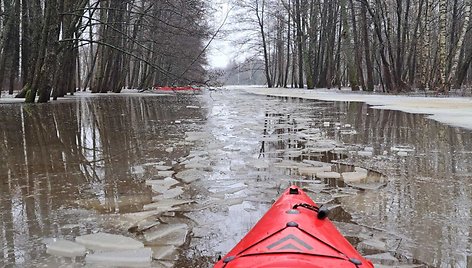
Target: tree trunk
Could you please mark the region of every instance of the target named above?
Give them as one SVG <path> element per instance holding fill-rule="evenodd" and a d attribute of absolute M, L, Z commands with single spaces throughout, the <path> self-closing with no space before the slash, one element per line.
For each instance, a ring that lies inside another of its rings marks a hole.
<path fill-rule="evenodd" d="M 344 57 L 346 61 L 347 67 L 347 72 L 348 78 L 352 91 L 359 91 L 358 78 L 358 72 L 357 74 L 358 67 L 354 65 L 354 57 L 355 55 L 350 35 L 350 31 L 348 22 L 347 5 L 346 0 L 341 0 L 341 10 L 342 32 L 339 34 L 342 36 L 343 50 Z"/>
<path fill-rule="evenodd" d="M 446 42 L 447 20 L 447 0 L 439 0 L 439 38 L 438 49 L 439 57 L 438 61 L 439 77 L 439 86 L 438 90 L 442 92 L 448 91 L 448 87 L 446 79 L 446 66 L 447 62 L 446 61 L 447 57 L 446 50 Z"/>
<path fill-rule="evenodd" d="M 374 75 L 373 76 L 374 67 L 372 63 L 372 60 L 370 46 L 368 25 L 367 18 L 367 10 L 366 6 L 362 4 L 361 7 L 361 16 L 362 26 L 363 42 L 362 42 L 364 49 L 364 53 L 366 66 L 367 82 L 366 80 L 367 91 L 373 91 L 374 89 L 374 83 L 373 79 Z"/>
<path fill-rule="evenodd" d="M 262 7 L 259 6 L 260 0 L 256 0 L 256 14 L 259 26 L 260 33 L 262 41 L 263 54 L 264 60 L 264 69 L 268 88 L 273 88 L 272 81 L 269 70 L 270 66 L 269 57 L 268 53 L 266 37 L 264 21 L 265 11 L 265 0 L 262 0 Z"/>
<path fill-rule="evenodd" d="M 456 73 L 458 68 L 459 63 L 459 59 L 463 45 L 466 33 L 469 26 L 469 22 L 470 22 L 472 0 L 468 0 L 468 4 L 466 1 L 465 6 L 464 17 L 462 29 L 458 38 L 457 45 L 452 50 L 453 54 L 452 52 L 453 57 L 451 63 L 452 63 L 450 72 L 446 82 L 446 84 L 449 88 L 450 86 L 453 78 L 456 77 Z M 450 45 L 453 46 L 453 44 Z M 447 90 L 449 89 L 448 87 Z"/>
<path fill-rule="evenodd" d="M 303 69 L 303 40 L 302 42 L 303 35 L 301 19 L 300 0 L 295 0 L 295 15 L 296 31 L 298 54 L 298 83 L 299 81 L 298 87 L 300 88 L 304 88 Z"/>

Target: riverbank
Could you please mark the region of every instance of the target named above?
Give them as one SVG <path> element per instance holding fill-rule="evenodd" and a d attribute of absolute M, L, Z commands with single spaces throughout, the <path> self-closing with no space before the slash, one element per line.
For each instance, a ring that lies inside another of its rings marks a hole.
<path fill-rule="evenodd" d="M 428 118 L 452 126 L 472 129 L 472 98 L 468 97 L 422 97 L 412 96 L 373 94 L 358 93 L 342 91 L 321 89 L 312 90 L 288 88 L 273 88 L 251 87 L 231 87 L 235 89 L 241 89 L 253 94 L 262 95 L 308 99 L 328 101 L 333 101 L 364 102 L 370 105 L 375 109 L 395 110 L 413 114 L 425 114 Z"/>

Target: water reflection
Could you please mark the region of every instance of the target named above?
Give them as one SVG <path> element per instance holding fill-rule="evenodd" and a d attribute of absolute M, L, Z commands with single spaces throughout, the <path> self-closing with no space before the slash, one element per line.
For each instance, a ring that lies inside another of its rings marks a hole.
<path fill-rule="evenodd" d="M 379 186 L 366 191 L 345 195 L 341 198 L 337 198 L 353 218 L 354 222 L 366 228 L 363 235 L 368 236 L 380 231 L 380 239 L 388 244 L 388 251 L 408 263 L 424 263 L 433 267 L 471 267 L 472 241 L 471 231 L 472 179 L 472 133 L 468 130 L 446 126 L 428 119 L 423 115 L 408 114 L 396 111 L 371 109 L 367 104 L 353 102 L 339 102 L 309 101 L 286 98 L 268 98 L 268 102 L 277 101 L 265 110 L 258 158 L 270 161 L 286 161 L 280 167 L 286 169 L 286 175 L 292 178 L 299 176 L 296 164 L 291 165 L 289 161 L 300 164 L 305 160 L 313 160 L 326 162 L 334 161 L 345 164 L 334 167 L 333 171 L 341 171 L 350 165 L 363 167 L 387 175 L 375 177 Z M 330 187 L 332 192 L 338 189 L 342 192 L 346 185 L 338 179 L 326 179 L 321 181 Z M 259 178 L 263 183 L 271 179 L 267 176 L 284 177 L 269 167 Z M 306 187 L 313 188 L 313 183 L 305 179 L 291 181 Z M 325 200 L 317 193 L 314 200 Z"/>
<path fill-rule="evenodd" d="M 416 259 L 436 267 L 472 267 L 471 252 L 472 238 L 471 234 L 472 176 L 472 135 L 470 131 L 459 128 L 448 127 L 434 121 L 426 119 L 424 115 L 409 114 L 395 111 L 371 109 L 364 103 L 334 103 L 310 101 L 293 100 L 294 105 L 300 106 L 297 116 L 297 110 L 290 111 L 290 117 L 315 118 L 313 127 L 322 129 L 322 137 L 338 141 L 343 146 L 349 148 L 345 162 L 371 168 L 386 174 L 390 179 L 386 187 L 341 199 L 343 204 L 353 216 L 356 222 L 373 228 L 392 232 L 404 241 L 392 249 L 405 258 Z M 354 134 L 342 130 L 346 124 L 355 128 Z M 369 148 L 372 153 L 367 156 L 359 153 L 364 148 Z M 331 122 L 330 127 L 323 126 L 323 122 Z M 306 111 L 307 105 L 313 107 L 313 111 Z M 319 110 L 324 107 L 324 112 Z"/>
<path fill-rule="evenodd" d="M 332 217 L 353 242 L 360 243 L 373 237 L 386 243 L 387 250 L 406 263 L 423 263 L 439 267 L 471 267 L 470 209 L 472 201 L 472 139 L 470 131 L 443 126 L 422 116 L 384 110 L 374 110 L 361 103 L 337 103 L 248 96 L 239 92 L 222 92 L 204 100 L 194 97 L 111 96 L 87 98 L 75 101 L 32 106 L 14 105 L 0 105 L 0 156 L 0 243 L 2 247 L 0 266 L 32 266 L 61 262 L 47 256 L 41 242 L 44 237 L 58 237 L 70 239 L 78 235 L 102 230 L 134 236 L 141 232 L 129 233 L 104 216 L 141 211 L 144 204 L 151 203 L 152 193 L 143 181 L 155 178 L 158 164 L 172 167 L 172 171 L 201 172 L 206 177 L 187 181 L 174 175 L 184 192 L 181 197 L 193 202 L 159 220 L 166 223 L 183 222 L 191 228 L 175 267 L 209 267 L 218 254 L 224 254 L 245 234 L 267 209 L 283 188 L 289 184 L 296 183 L 307 189 L 317 202 L 325 202 L 336 207 Z M 300 174 L 300 166 L 318 161 L 325 162 L 335 161 L 331 171 L 351 172 L 360 167 L 366 169 L 367 179 L 354 187 L 338 179 L 323 179 Z M 209 111 L 189 107 L 200 105 L 199 101 L 208 101 Z M 381 251 L 363 248 L 364 255 Z M 161 201 L 162 195 L 156 195 L 153 202 Z M 193 137 L 185 136 L 186 131 L 192 131 Z"/>
<path fill-rule="evenodd" d="M 195 103 L 196 99 L 179 96 L 163 97 L 147 96 L 143 97 L 107 96 L 105 97 L 92 97 L 44 105 L 0 105 L 0 154 L 3 158 L 0 162 L 0 244 L 2 248 L 0 259 L 0 266 L 12 266 L 16 265 L 32 267 L 36 264 L 44 264 L 46 258 L 42 242 L 45 237 L 72 238 L 77 235 L 101 228 L 96 212 L 105 213 L 121 213 L 141 210 L 143 205 L 150 202 L 152 196 L 148 187 L 142 183 L 145 169 L 141 164 L 156 161 L 167 162 L 170 155 L 164 150 L 176 140 L 182 139 L 186 126 L 173 124 L 177 120 L 199 121 L 202 117 L 202 110 L 185 108 Z M 186 154 L 184 150 L 173 154 Z"/>

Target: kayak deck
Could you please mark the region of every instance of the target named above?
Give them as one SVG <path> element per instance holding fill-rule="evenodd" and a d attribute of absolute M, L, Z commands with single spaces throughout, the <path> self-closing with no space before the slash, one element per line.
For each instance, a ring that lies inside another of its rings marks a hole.
<path fill-rule="evenodd" d="M 321 209 L 298 187 L 292 186 L 285 191 L 269 210 L 239 243 L 223 258 L 214 267 L 224 267 L 315 267 L 374 267 L 369 261 L 363 258 L 326 217 L 325 211 Z"/>

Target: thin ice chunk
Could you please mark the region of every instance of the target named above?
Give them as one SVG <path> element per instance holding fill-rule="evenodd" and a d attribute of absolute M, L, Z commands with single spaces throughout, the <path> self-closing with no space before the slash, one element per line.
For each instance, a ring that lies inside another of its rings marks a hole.
<path fill-rule="evenodd" d="M 143 243 L 132 238 L 119 235 L 104 233 L 95 233 L 97 234 L 92 234 L 76 237 L 76 242 L 81 244 L 90 249 L 95 250 L 126 250 L 139 249 L 144 247 Z"/>
<path fill-rule="evenodd" d="M 46 253 L 53 255 L 65 257 L 74 257 L 81 256 L 85 255 L 86 248 L 82 245 L 71 241 L 65 240 L 58 240 L 46 245 L 47 249 Z"/>
<path fill-rule="evenodd" d="M 186 200 L 168 199 L 164 199 L 163 200 L 161 196 L 157 196 L 152 200 L 157 202 L 144 205 L 143 208 L 145 210 L 160 210 L 164 211 L 169 210 L 169 211 L 173 208 L 180 205 L 191 203 L 194 201 L 190 200 Z"/>
<path fill-rule="evenodd" d="M 157 176 L 162 177 L 171 177 L 175 172 L 172 170 L 168 170 L 164 171 L 162 170 L 163 171 L 158 171 L 157 174 Z"/>
<path fill-rule="evenodd" d="M 362 172 L 358 171 L 354 171 L 356 172 L 346 172 L 342 173 L 342 177 L 345 182 L 358 182 L 362 180 L 367 178 L 367 173 Z"/>
<path fill-rule="evenodd" d="M 319 172 L 321 173 L 316 173 L 316 177 L 320 179 L 337 179 L 341 178 L 341 174 L 337 172 Z"/>
<path fill-rule="evenodd" d="M 323 167 L 329 165 L 330 167 L 330 164 L 324 162 L 312 160 L 308 160 L 306 159 L 302 161 L 304 162 L 302 163 L 306 163 L 312 165 L 314 167 Z"/>
<path fill-rule="evenodd" d="M 310 176 L 314 175 L 318 173 L 327 172 L 331 171 L 331 166 L 324 166 L 322 167 L 300 167 L 298 170 L 300 175 L 306 175 Z"/>
<path fill-rule="evenodd" d="M 158 193 L 162 193 L 164 192 L 173 186 L 179 183 L 178 181 L 170 177 L 167 177 L 167 178 L 159 180 L 148 180 L 146 181 L 146 185 L 150 185 L 151 186 L 153 191 Z"/>
<path fill-rule="evenodd" d="M 175 198 L 179 196 L 184 192 L 182 187 L 178 186 L 178 187 L 173 188 L 166 191 L 162 192 L 162 196 L 160 196 L 164 199 L 171 199 Z"/>
<path fill-rule="evenodd" d="M 149 243 L 160 245 L 170 245 L 179 246 L 184 245 L 188 231 L 188 226 L 182 223 L 180 224 L 163 224 L 158 226 L 151 231 L 146 232 L 144 235 L 145 240 Z"/>
<path fill-rule="evenodd" d="M 189 169 L 180 172 L 176 174 L 176 177 L 186 183 L 190 183 L 194 181 L 202 179 L 209 175 L 206 174 L 208 173 L 199 170 L 193 169 Z"/>
<path fill-rule="evenodd" d="M 118 265 L 121 267 L 139 267 L 150 264 L 152 260 L 152 250 L 149 248 L 140 248 L 142 249 L 127 250 L 123 250 L 108 252 L 100 252 L 92 254 L 88 254 L 85 259 L 86 263 L 95 264 Z"/>
<path fill-rule="evenodd" d="M 178 248 L 173 245 L 168 245 L 164 246 L 152 247 L 153 253 L 153 258 L 157 260 L 174 260 L 177 258 L 176 253 L 176 249 Z"/>

